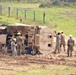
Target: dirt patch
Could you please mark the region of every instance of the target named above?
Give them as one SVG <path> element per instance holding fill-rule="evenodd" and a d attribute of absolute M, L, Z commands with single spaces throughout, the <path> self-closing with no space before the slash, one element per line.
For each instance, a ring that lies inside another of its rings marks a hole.
<path fill-rule="evenodd" d="M 65 65 L 74 66 L 75 68 L 76 64 L 76 50 L 73 51 L 73 57 L 67 57 L 67 53 L 66 55 L 67 51 L 65 52 L 62 50 L 60 54 L 56 54 L 53 52 L 52 52 L 47 55 L 41 55 L 43 54 L 39 55 L 25 55 L 27 54 L 23 55 L 14 57 L 9 55 L 5 55 L 1 53 L 0 54 L 0 71 L 1 69 L 4 70 L 2 69 L 6 70 L 19 71 L 28 72 L 28 69 L 24 69 L 23 67 L 25 66 L 29 66 L 31 64 L 35 64 L 40 65 L 38 64 L 42 65 L 42 68 L 46 68 L 46 66 L 51 64 L 58 65 Z"/>
<path fill-rule="evenodd" d="M 23 65 L 36 64 L 52 64 L 65 65 L 67 64 L 68 65 L 76 66 L 75 62 L 76 64 L 76 57 L 75 56 L 71 57 L 67 57 L 66 54 L 61 55 L 63 54 L 58 54 L 54 55 L 52 54 L 48 55 L 48 58 L 47 56 L 39 55 L 31 56 L 33 55 L 27 55 L 17 56 L 15 57 L 3 55 L 1 53 L 0 57 L 0 61 L 2 61 L 2 63 L 9 65 Z M 2 65 L 1 62 L 0 64 Z"/>
<path fill-rule="evenodd" d="M 38 69 L 49 70 L 51 70 L 47 67 L 50 65 L 57 65 L 58 66 L 63 65 L 67 65 L 73 67 L 75 67 L 76 65 L 76 58 L 75 53 L 73 57 L 67 57 L 66 53 L 62 52 L 64 53 L 56 54 L 52 53 L 47 55 L 33 55 L 35 56 L 29 55 L 23 55 L 14 57 L 12 56 L 1 54 L 0 55 L 0 71 L 2 71 L 2 74 L 3 75 L 10 75 L 10 73 L 11 71 L 11 74 L 15 75 L 17 73 L 21 72 L 30 73 L 31 71 L 35 72 L 33 71 L 38 68 Z M 4 73 L 3 71 L 7 71 L 5 72 L 9 71 L 9 73 L 7 74 Z M 66 70 L 69 69 L 67 66 Z M 58 67 L 57 71 L 59 69 Z M 39 67 L 34 67 L 37 66 Z"/>

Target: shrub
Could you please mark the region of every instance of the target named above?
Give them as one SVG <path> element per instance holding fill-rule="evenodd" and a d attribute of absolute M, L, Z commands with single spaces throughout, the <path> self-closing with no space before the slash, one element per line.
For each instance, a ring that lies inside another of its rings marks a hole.
<path fill-rule="evenodd" d="M 56 0 L 51 3 L 54 5 L 60 5 L 60 2 Z"/>
<path fill-rule="evenodd" d="M 51 4 L 43 3 L 38 7 L 43 8 L 48 7 L 49 9 L 50 5 Z"/>

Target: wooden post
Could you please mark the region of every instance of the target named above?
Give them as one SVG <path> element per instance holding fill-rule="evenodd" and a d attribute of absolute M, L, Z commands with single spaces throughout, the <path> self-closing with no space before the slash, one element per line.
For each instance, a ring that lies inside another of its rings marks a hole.
<path fill-rule="evenodd" d="M 35 10 L 34 13 L 34 22 L 36 20 L 35 15 Z"/>
<path fill-rule="evenodd" d="M 0 4 L 0 15 L 2 15 L 2 6 Z"/>
<path fill-rule="evenodd" d="M 8 17 L 10 17 L 10 7 L 8 7 Z"/>
<path fill-rule="evenodd" d="M 16 10 L 16 17 L 18 20 L 18 7 Z"/>
<path fill-rule="evenodd" d="M 24 13 L 26 19 L 26 9 L 25 11 L 25 15 Z"/>
<path fill-rule="evenodd" d="M 45 13 L 43 13 L 43 23 L 45 23 Z"/>

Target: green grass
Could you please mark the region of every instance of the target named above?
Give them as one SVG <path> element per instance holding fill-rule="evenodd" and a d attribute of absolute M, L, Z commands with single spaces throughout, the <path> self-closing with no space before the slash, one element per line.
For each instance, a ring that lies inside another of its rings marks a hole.
<path fill-rule="evenodd" d="M 62 66 L 58 65 L 48 65 L 47 67 L 47 65 L 44 67 L 43 68 L 40 64 L 39 66 L 37 65 L 32 65 L 34 66 L 29 66 L 28 68 L 28 72 L 20 72 L 17 74 L 15 75 L 68 75 L 74 73 L 76 73 L 76 68 L 74 67 L 65 66 L 61 65 Z"/>
<path fill-rule="evenodd" d="M 0 3 L 0 5 L 3 5 L 3 7 L 7 6 L 6 7 L 3 11 L 5 12 L 1 13 L 5 16 L 9 15 L 8 14 L 8 10 L 7 9 L 8 5 L 14 8 L 11 8 L 11 17 L 17 18 L 16 17 L 16 9 L 14 9 L 18 7 L 25 8 L 31 8 L 31 10 L 27 10 L 26 13 L 26 20 L 24 17 L 25 14 L 23 13 L 25 13 L 23 9 L 19 9 L 19 19 L 22 18 L 23 22 L 23 23 L 33 25 L 45 25 L 51 28 L 53 28 L 58 31 L 63 30 L 66 35 L 73 34 L 71 35 L 76 36 L 76 29 L 75 31 L 76 27 L 76 8 L 66 7 L 59 7 L 53 6 L 50 8 L 38 8 L 39 4 L 29 4 L 19 3 L 21 4 L 17 3 Z M 47 22 L 43 23 L 43 15 L 44 11 L 46 14 L 46 21 Z M 36 14 L 36 21 L 34 21 L 34 10 Z"/>
<path fill-rule="evenodd" d="M 0 24 L 9 24 L 9 22 L 4 21 L 0 21 Z"/>
<path fill-rule="evenodd" d="M 14 22 L 19 22 L 19 19 L 12 18 L 12 17 L 0 16 L 0 24 L 4 24 L 9 25 L 16 23 Z"/>
<path fill-rule="evenodd" d="M 76 67 L 72 67 L 72 65 L 70 68 L 70 66 L 56 65 L 44 65 L 44 68 L 43 65 L 38 65 L 34 64 L 33 66 L 33 64 L 28 66 L 23 67 L 25 71 L 24 72 L 20 71 L 12 71 L 4 70 L 0 70 L 0 74 L 6 75 L 4 74 L 8 75 L 10 74 L 17 75 L 65 75 L 76 74 Z M 14 69 L 14 68 L 13 67 L 13 69 Z M 4 71 L 5 71 L 5 72 L 4 73 Z"/>

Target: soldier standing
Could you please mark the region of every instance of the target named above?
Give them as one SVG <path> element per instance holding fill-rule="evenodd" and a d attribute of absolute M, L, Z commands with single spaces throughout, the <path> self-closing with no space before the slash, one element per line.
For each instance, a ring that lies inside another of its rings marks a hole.
<path fill-rule="evenodd" d="M 62 30 L 61 35 L 61 46 L 60 47 L 64 46 L 63 47 L 65 53 L 65 35 Z"/>
<path fill-rule="evenodd" d="M 72 54 L 72 53 L 74 45 L 74 40 L 72 39 L 72 35 L 69 35 L 69 38 L 67 42 L 68 47 L 67 52 L 68 58 L 70 56 L 71 58 Z"/>
<path fill-rule="evenodd" d="M 11 46 L 12 54 L 13 56 L 17 56 L 17 51 L 16 46 L 17 46 L 16 42 L 16 38 L 13 38 L 11 42 Z"/>
<path fill-rule="evenodd" d="M 17 35 L 18 35 L 16 39 L 17 39 L 17 55 L 21 55 L 23 47 L 22 37 L 20 32 L 18 32 Z"/>
<path fill-rule="evenodd" d="M 59 54 L 60 52 L 60 50 L 61 38 L 60 32 L 59 31 L 57 35 L 56 33 L 56 43 L 55 54 L 57 51 L 57 49 Z"/>

